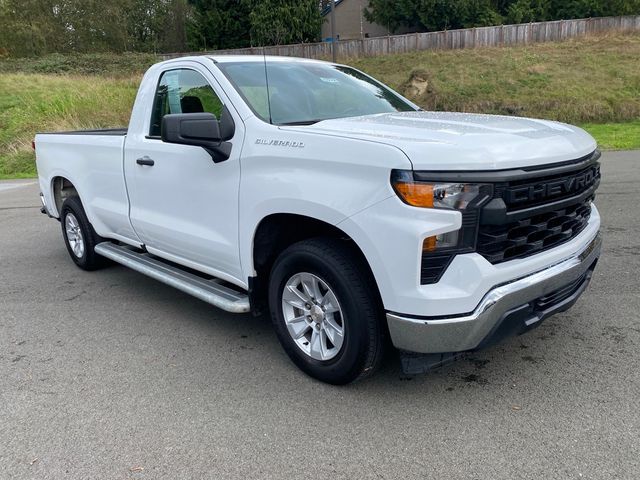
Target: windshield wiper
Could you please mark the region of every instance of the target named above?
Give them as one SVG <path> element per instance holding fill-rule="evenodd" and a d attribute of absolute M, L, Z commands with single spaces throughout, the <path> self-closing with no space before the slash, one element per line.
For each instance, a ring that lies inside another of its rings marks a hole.
<path fill-rule="evenodd" d="M 321 121 L 326 120 L 324 119 L 316 119 L 312 120 L 308 120 L 291 122 L 287 122 L 278 124 L 280 126 L 291 126 L 308 125 L 312 125 Z"/>

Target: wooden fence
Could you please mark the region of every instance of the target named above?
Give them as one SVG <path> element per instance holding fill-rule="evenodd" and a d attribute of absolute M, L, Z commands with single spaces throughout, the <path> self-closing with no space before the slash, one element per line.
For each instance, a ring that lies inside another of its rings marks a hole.
<path fill-rule="evenodd" d="M 337 56 L 342 59 L 349 59 L 403 53 L 420 50 L 473 48 L 480 47 L 522 45 L 541 42 L 558 41 L 589 34 L 617 31 L 640 31 L 640 16 L 624 16 L 566 20 L 486 27 L 423 33 L 419 33 L 341 41 L 336 42 Z M 322 42 L 279 46 L 257 47 L 201 52 L 165 54 L 160 56 L 164 59 L 174 58 L 187 55 L 261 54 L 323 59 L 332 58 L 331 42 Z"/>

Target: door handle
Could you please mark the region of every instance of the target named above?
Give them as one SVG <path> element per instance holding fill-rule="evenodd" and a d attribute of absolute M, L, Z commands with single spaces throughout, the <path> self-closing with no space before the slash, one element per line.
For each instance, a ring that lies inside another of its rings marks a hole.
<path fill-rule="evenodd" d="M 139 165 L 146 166 L 152 166 L 155 164 L 154 160 L 153 160 L 147 156 L 143 156 L 145 157 L 138 158 L 135 162 Z"/>

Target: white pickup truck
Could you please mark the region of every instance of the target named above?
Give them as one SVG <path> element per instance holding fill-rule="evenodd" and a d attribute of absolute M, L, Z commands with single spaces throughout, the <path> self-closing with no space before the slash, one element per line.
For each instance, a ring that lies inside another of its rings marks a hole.
<path fill-rule="evenodd" d="M 380 363 L 387 339 L 400 351 L 404 370 L 413 374 L 533 328 L 550 315 L 568 309 L 586 288 L 600 253 L 599 214 L 592 202 L 600 181 L 599 154 L 595 140 L 579 128 L 551 121 L 483 115 L 427 112 L 365 74 L 347 66 L 303 59 L 239 56 L 199 56 L 165 61 L 150 68 L 141 82 L 128 128 L 120 129 L 37 134 L 35 143 L 43 212 L 59 220 L 70 257 L 81 269 L 94 270 L 110 259 L 233 313 L 270 311 L 279 340 L 294 363 L 312 377 L 339 385 L 370 375 Z"/>

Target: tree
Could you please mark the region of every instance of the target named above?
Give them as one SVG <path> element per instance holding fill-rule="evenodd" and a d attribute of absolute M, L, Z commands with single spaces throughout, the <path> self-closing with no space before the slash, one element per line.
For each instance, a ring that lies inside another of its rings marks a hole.
<path fill-rule="evenodd" d="M 251 0 L 190 0 L 193 11 L 192 17 L 188 24 L 189 47 L 195 50 L 208 50 L 250 47 L 250 30 L 251 26 L 249 18 L 252 4 Z"/>
<path fill-rule="evenodd" d="M 393 33 L 402 27 L 423 30 L 427 28 L 420 20 L 417 14 L 419 7 L 417 0 L 394 0 L 390 1 L 380 0 L 370 0 L 368 8 L 364 10 L 365 18 L 370 22 L 377 23 L 386 27 Z"/>
<path fill-rule="evenodd" d="M 36 55 L 48 50 L 54 51 L 63 47 L 66 36 L 61 24 L 56 19 L 56 2 L 45 0 L 5 0 L 0 2 L 0 45 L 9 54 L 17 56 L 27 56 Z"/>
<path fill-rule="evenodd" d="M 318 41 L 320 36 L 323 19 L 320 10 L 318 0 L 254 0 L 250 15 L 251 33 L 251 41 L 253 45 L 278 45 Z"/>
<path fill-rule="evenodd" d="M 365 10 L 365 16 L 369 20 L 389 27 L 393 32 L 403 27 L 411 29 L 432 31 L 437 30 L 492 25 L 502 23 L 502 17 L 499 12 L 499 5 L 505 1 L 477 0 L 397 0 L 393 1 L 379 0 L 372 0 L 369 8 Z"/>
<path fill-rule="evenodd" d="M 100 0 L 0 0 L 0 43 L 12 56 L 39 55 L 53 52 L 150 51 L 183 51 L 186 47 L 186 36 L 185 23 L 190 10 L 185 0 L 111 0 L 107 2 Z"/>
<path fill-rule="evenodd" d="M 158 44 L 159 50 L 165 52 L 181 52 L 186 50 L 188 44 L 187 39 L 187 24 L 189 15 L 191 9 L 186 0 L 170 0 L 166 6 L 163 13 L 161 13 L 153 19 L 161 25 L 157 32 Z"/>
<path fill-rule="evenodd" d="M 428 31 L 479 26 L 497 25 L 505 22 L 514 23 L 576 18 L 640 14 L 640 0 L 371 0 L 369 8 L 365 10 L 365 15 L 368 20 L 388 27 L 393 31 L 405 28 L 422 31 Z"/>
<path fill-rule="evenodd" d="M 517 0 L 506 7 L 506 23 L 513 24 L 547 20 L 550 16 L 549 8 L 551 3 L 547 0 Z"/>

